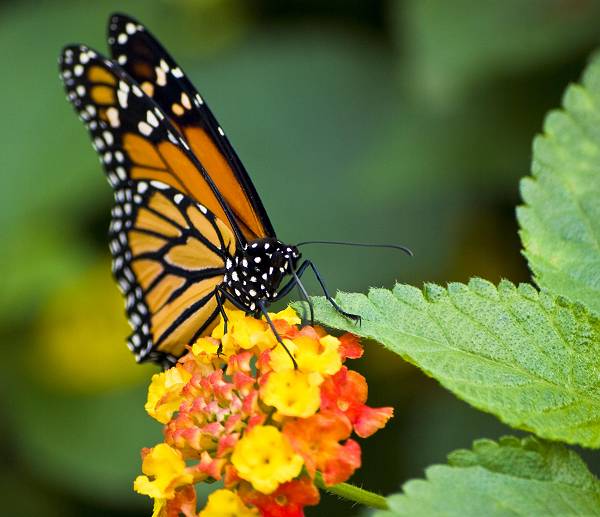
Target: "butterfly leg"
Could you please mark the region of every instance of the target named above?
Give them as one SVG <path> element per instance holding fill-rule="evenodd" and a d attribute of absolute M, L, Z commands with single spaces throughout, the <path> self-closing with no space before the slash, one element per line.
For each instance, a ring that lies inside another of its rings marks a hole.
<path fill-rule="evenodd" d="M 301 275 L 303 271 L 299 273 L 295 272 L 290 263 L 290 269 L 292 276 L 292 280 L 298 288 L 303 298 L 307 303 L 309 307 L 310 315 L 310 322 L 311 326 L 314 326 L 314 307 L 312 302 L 305 288 L 300 279 L 300 275 Z"/>
<path fill-rule="evenodd" d="M 325 297 L 328 301 L 334 308 L 338 312 L 347 318 L 352 320 L 360 325 L 361 321 L 361 316 L 344 311 L 336 302 L 330 294 L 318 270 L 314 264 L 310 260 L 306 260 L 302 265 L 306 267 L 303 269 L 299 268 L 298 272 L 298 276 L 305 271 L 306 268 L 310 267 L 312 270 L 318 282 L 321 287 Z M 302 272 L 299 270 L 302 269 Z"/>
<path fill-rule="evenodd" d="M 228 301 L 237 308 L 244 311 L 244 312 L 248 312 L 248 308 L 240 302 L 221 286 L 218 286 L 215 293 L 218 308 L 223 318 L 224 324 L 224 333 L 227 333 L 228 325 L 228 318 L 225 309 L 225 301 Z M 222 351 L 222 344 L 220 344 L 217 353 L 219 356 Z"/>
<path fill-rule="evenodd" d="M 278 342 L 284 349 L 290 358 L 293 364 L 295 370 L 299 369 L 298 368 L 297 362 L 285 344 L 284 344 L 282 339 L 276 329 L 270 317 L 263 301 L 259 300 L 257 303 L 260 310 L 274 334 Z"/>
<path fill-rule="evenodd" d="M 308 266 L 307 262 L 305 260 L 297 270 L 294 270 L 293 267 L 290 267 L 292 277 L 279 291 L 276 297 L 271 300 L 272 302 L 277 301 L 285 297 L 294 287 L 298 287 L 302 296 L 309 306 L 311 325 L 314 325 L 314 308 L 309 296 L 300 279 L 300 277 Z"/>
<path fill-rule="evenodd" d="M 293 287 L 297 285 L 303 287 L 300 281 L 300 278 L 309 267 L 311 268 L 324 293 L 325 297 L 334 308 L 337 311 L 344 316 L 356 322 L 360 325 L 362 317 L 345 311 L 338 305 L 330 294 L 316 266 L 309 260 L 305 260 L 298 268 L 296 271 L 292 273 L 293 277 L 279 292 L 276 298 L 271 301 L 277 301 L 289 293 Z M 309 306 L 311 310 L 311 320 L 313 317 L 313 307 L 312 302 L 308 299 Z"/>

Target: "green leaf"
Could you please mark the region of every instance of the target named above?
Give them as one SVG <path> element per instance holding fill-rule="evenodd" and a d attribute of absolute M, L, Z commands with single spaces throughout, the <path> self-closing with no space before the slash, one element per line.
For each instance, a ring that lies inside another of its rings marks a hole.
<path fill-rule="evenodd" d="M 532 177 L 523 178 L 520 191 L 526 204 L 517 210 L 525 253 L 538 285 L 585 304 L 600 314 L 600 58 L 588 67 L 581 85 L 572 85 L 567 90 L 563 102 L 564 110 L 551 112 L 545 121 L 544 134 L 535 138 L 533 149 Z"/>
<path fill-rule="evenodd" d="M 543 437 L 594 447 L 600 446 L 600 364 L 599 360 L 600 320 L 580 305 L 544 292 L 540 293 L 527 283 L 517 287 L 504 280 L 497 287 L 483 279 L 472 279 L 468 285 L 453 283 L 446 289 L 436 285 L 426 285 L 423 291 L 407 285 L 397 284 L 393 291 L 373 288 L 368 295 L 339 293 L 337 300 L 345 310 L 363 316 L 360 327 L 342 316 L 323 298 L 314 298 L 316 318 L 326 325 L 378 341 L 437 380 L 456 395 L 479 409 L 493 413 L 506 423 L 514 427 L 532 431 Z"/>
<path fill-rule="evenodd" d="M 407 516 L 416 517 L 433 515 L 446 517 L 497 516 L 585 516 L 600 515 L 600 483 L 577 454 L 561 445 L 541 441 L 531 437 L 520 439 L 513 437 L 504 437 L 497 443 L 490 440 L 479 440 L 474 443 L 472 450 L 458 450 L 448 456 L 448 465 L 435 465 L 426 469 L 426 480 L 412 480 L 403 485 L 403 493 L 388 497 L 389 511 L 377 512 L 376 517 Z"/>

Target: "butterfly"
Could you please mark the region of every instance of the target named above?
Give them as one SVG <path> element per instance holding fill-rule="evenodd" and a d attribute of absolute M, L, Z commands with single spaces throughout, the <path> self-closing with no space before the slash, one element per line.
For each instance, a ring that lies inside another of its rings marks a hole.
<path fill-rule="evenodd" d="M 125 298 L 126 313 L 133 330 L 127 342 L 138 362 L 153 361 L 166 367 L 173 364 L 185 351 L 186 345 L 211 332 L 221 315 L 226 319 L 225 307 L 231 305 L 255 316 L 263 314 L 275 332 L 266 310 L 268 305 L 284 297 L 296 286 L 310 306 L 312 320 L 312 304 L 299 278 L 308 269 L 312 269 L 328 300 L 343 314 L 355 320 L 359 318 L 342 310 L 330 296 L 317 269 L 310 260 L 302 261 L 298 246 L 288 245 L 278 239 L 260 198 L 247 172 L 211 111 L 179 66 L 149 31 L 135 19 L 120 13 L 109 17 L 108 37 L 111 59 L 83 45 L 71 45 L 64 48 L 59 60 L 60 74 L 69 100 L 88 130 L 114 193 L 114 204 L 109 231 L 114 276 Z"/>

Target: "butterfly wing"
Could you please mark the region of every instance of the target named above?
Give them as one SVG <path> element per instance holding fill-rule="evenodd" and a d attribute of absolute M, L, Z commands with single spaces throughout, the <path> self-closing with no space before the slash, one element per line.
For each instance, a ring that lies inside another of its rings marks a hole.
<path fill-rule="evenodd" d="M 114 191 L 116 203 L 111 226 L 113 263 L 116 277 L 126 297 L 127 312 L 134 331 L 129 340 L 138 360 L 173 358 L 181 354 L 183 346 L 206 330 L 213 323 L 217 313 L 214 289 L 223 279 L 225 260 L 235 252 L 238 229 L 228 207 L 176 128 L 170 123 L 157 105 L 116 65 L 84 46 L 65 47 L 60 60 L 60 67 L 68 98 L 87 127 Z"/>
<path fill-rule="evenodd" d="M 149 31 L 135 20 L 125 15 L 117 14 L 110 17 L 108 39 L 112 56 L 128 74 L 138 82 L 143 90 L 157 102 L 167 116 L 180 131 L 192 150 L 212 179 L 230 207 L 246 240 L 252 240 L 263 237 L 274 237 L 275 233 L 260 199 L 244 167 L 212 113 L 179 66 Z"/>
<path fill-rule="evenodd" d="M 223 281 L 225 262 L 235 249 L 234 237 L 227 227 L 202 205 L 167 185 L 154 180 L 150 182 L 140 181 L 116 191 L 115 200 L 110 228 L 110 248 L 113 255 L 113 272 L 126 299 L 126 309 L 133 331 L 127 343 L 138 361 L 151 360 L 161 363 L 172 362 L 183 353 L 186 345 L 214 328 L 219 312 L 215 289 Z"/>

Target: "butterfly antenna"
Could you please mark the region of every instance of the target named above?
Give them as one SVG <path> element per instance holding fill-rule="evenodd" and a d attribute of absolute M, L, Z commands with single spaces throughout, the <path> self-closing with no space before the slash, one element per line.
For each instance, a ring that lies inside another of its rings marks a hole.
<path fill-rule="evenodd" d="M 313 244 L 339 245 L 348 246 L 361 247 L 378 248 L 382 248 L 395 249 L 403 252 L 410 256 L 414 256 L 413 252 L 408 248 L 404 246 L 396 244 L 363 243 L 359 242 L 335 241 L 326 241 L 317 240 L 313 241 L 306 241 L 296 244 L 296 247 L 300 247 L 304 245 Z"/>

